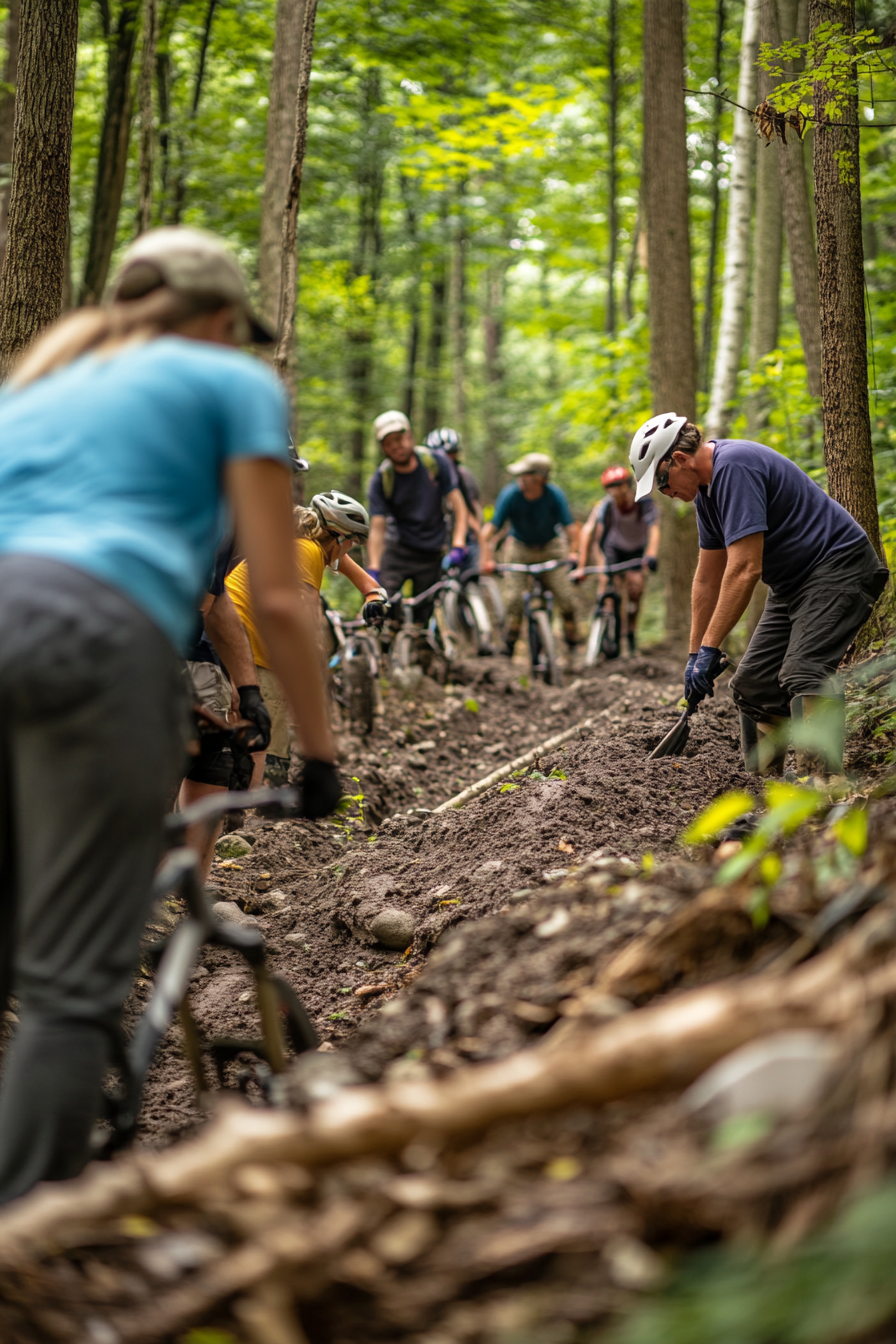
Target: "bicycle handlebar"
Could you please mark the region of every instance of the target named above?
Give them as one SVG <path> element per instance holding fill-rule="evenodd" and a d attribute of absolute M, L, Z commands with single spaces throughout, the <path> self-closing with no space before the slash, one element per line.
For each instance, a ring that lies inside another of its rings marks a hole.
<path fill-rule="evenodd" d="M 643 558 L 636 559 L 610 566 L 593 566 L 583 567 L 581 572 L 585 575 L 597 574 L 604 575 L 643 567 L 644 562 Z"/>
<path fill-rule="evenodd" d="M 429 599 L 450 585 L 451 580 L 447 578 L 439 581 L 423 592 L 413 597 L 407 598 L 403 597 L 399 589 L 389 600 L 390 605 L 398 603 L 408 607 L 413 608 Z"/>
<path fill-rule="evenodd" d="M 495 565 L 495 571 L 499 573 L 512 572 L 534 574 L 548 572 L 563 567 L 571 567 L 575 565 L 575 561 L 568 559 L 547 561 L 531 564 L 507 563 Z"/>
<path fill-rule="evenodd" d="M 179 812 L 169 814 L 165 819 L 165 830 L 170 835 L 177 835 L 191 825 L 216 821 L 228 813 L 253 808 L 260 812 L 282 814 L 299 806 L 299 792 L 291 786 L 277 789 L 259 788 L 241 792 L 229 792 L 223 795 L 211 795 L 203 798 Z"/>

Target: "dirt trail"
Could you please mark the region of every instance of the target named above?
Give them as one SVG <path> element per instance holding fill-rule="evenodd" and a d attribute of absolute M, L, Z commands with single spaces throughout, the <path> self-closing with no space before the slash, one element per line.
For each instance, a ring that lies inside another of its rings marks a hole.
<path fill-rule="evenodd" d="M 479 1005 L 490 1021 L 480 1030 L 467 993 L 464 1022 L 456 1029 L 417 1032 L 417 1011 L 401 1015 L 372 1045 L 367 1024 L 386 1024 L 378 1009 L 422 971 L 428 952 L 448 929 L 507 908 L 525 889 L 559 880 L 588 856 L 667 857 L 690 818 L 721 790 L 751 783 L 740 771 L 734 710 L 723 692 L 696 717 L 687 758 L 648 762 L 645 757 L 677 717 L 678 677 L 663 659 L 641 657 L 571 679 L 562 691 L 528 683 L 523 670 L 503 659 L 467 663 L 447 690 L 425 680 L 411 695 L 389 691 L 382 725 L 368 740 L 343 739 L 343 770 L 362 802 L 337 823 L 251 822 L 242 833 L 253 843 L 249 855 L 215 862 L 211 879 L 220 900 L 232 901 L 256 918 L 265 935 L 272 968 L 297 990 L 323 1039 L 339 1049 L 349 1044 L 364 1075 L 375 1076 L 392 1059 L 449 1033 L 464 1043 L 453 1056 L 442 1042 L 442 1065 L 506 1053 L 553 1018 L 529 1021 Z M 250 973 L 225 949 L 206 949 L 194 981 L 191 1002 L 199 1028 L 241 1035 L 253 1028 Z M 163 1145 L 201 1121 L 177 1029 L 169 1037 L 149 1078 L 141 1141 Z M 429 809 L 545 738 L 590 717 L 594 731 L 557 749 L 506 791 L 498 785 L 460 810 L 433 816 L 415 809 Z M 405 912 L 413 921 L 412 950 L 387 950 L 366 929 L 384 908 Z M 631 937 L 657 913 L 649 901 L 614 910 L 599 938 L 608 949 Z M 464 974 L 491 977 L 507 956 L 511 980 L 517 975 L 514 922 L 482 926 L 482 938 L 494 942 L 493 960 Z M 557 980 L 587 961 L 593 949 L 588 939 L 556 967 Z M 134 1009 L 149 995 L 150 981 L 144 976 L 135 993 Z M 523 974 L 514 996 L 528 998 Z M 548 984 L 556 969 L 544 968 L 538 975 Z"/>

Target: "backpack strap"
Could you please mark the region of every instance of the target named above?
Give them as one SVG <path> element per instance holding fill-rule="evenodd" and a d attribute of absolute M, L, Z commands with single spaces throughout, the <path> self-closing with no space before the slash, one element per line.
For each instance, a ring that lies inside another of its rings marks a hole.
<path fill-rule="evenodd" d="M 388 502 L 393 494 L 395 476 L 394 465 L 389 459 L 384 459 L 378 470 L 380 475 L 384 498 Z M 424 466 L 433 482 L 438 478 L 438 463 L 434 454 L 427 447 L 415 447 L 415 453 L 418 459 Z"/>

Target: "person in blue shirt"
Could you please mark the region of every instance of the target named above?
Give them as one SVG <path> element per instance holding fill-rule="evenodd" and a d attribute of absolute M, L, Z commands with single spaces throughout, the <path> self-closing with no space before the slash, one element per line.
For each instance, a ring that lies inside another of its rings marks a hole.
<path fill-rule="evenodd" d="M 700 550 L 692 592 L 691 650 L 685 674 L 685 694 L 695 705 L 710 694 L 723 665 L 720 646 L 746 610 L 760 576 L 770 587 L 765 609 L 730 685 L 739 713 L 746 768 L 762 773 L 781 773 L 786 747 L 786 728 L 792 718 L 816 721 L 814 749 L 797 741 L 800 771 L 841 774 L 846 706 L 835 676 L 839 665 L 890 577 L 857 521 L 792 462 L 765 445 L 747 440 L 704 440 L 698 427 L 681 416 L 662 414 L 644 423 L 633 437 L 630 458 L 638 485 L 635 498 L 644 498 L 655 485 L 669 497 L 696 503 Z"/>
<path fill-rule="evenodd" d="M 441 580 L 445 533 L 444 509 L 449 508 L 453 516 L 452 544 L 448 554 L 449 564 L 460 567 L 465 560 L 468 514 L 453 465 L 441 450 L 415 446 L 408 418 L 400 411 L 384 411 L 374 422 L 374 434 L 385 458 L 369 480 L 368 503 L 371 522 L 368 544 L 368 573 L 392 597 L 410 579 L 415 597 Z M 414 612 L 417 623 L 427 623 L 433 604 L 425 603 Z"/>
<path fill-rule="evenodd" d="M 508 530 L 512 539 L 509 563 L 532 564 L 554 559 L 566 559 L 575 540 L 575 524 L 564 492 L 549 481 L 553 461 L 547 454 L 532 452 L 510 466 L 508 472 L 517 477 L 517 482 L 506 487 L 499 493 L 492 519 L 481 529 L 482 573 L 494 572 L 494 550 Z M 542 575 L 545 584 L 553 593 L 563 619 L 565 640 L 571 653 L 579 641 L 575 598 L 566 566 Z M 524 574 L 510 574 L 505 631 L 505 653 L 512 658 L 519 637 L 523 616 L 523 596 L 531 581 Z"/>
<path fill-rule="evenodd" d="M 232 516 L 251 567 L 257 617 L 301 731 L 305 753 L 302 808 L 309 817 L 332 812 L 340 795 L 325 683 L 317 652 L 317 608 L 303 600 L 295 568 L 286 403 L 281 386 L 268 368 L 234 348 L 266 336 L 249 311 L 245 284 L 236 262 L 216 239 L 195 229 L 169 228 L 144 234 L 126 254 L 110 303 L 63 317 L 25 352 L 0 399 L 0 1004 L 16 994 L 19 1021 L 4 1058 L 0 1085 L 0 1204 L 25 1194 L 38 1181 L 72 1178 L 88 1161 L 91 1130 L 102 1109 L 102 1078 L 121 1047 L 121 1009 L 132 982 L 162 842 L 163 816 L 183 772 L 188 714 L 183 661 L 219 543 Z"/>

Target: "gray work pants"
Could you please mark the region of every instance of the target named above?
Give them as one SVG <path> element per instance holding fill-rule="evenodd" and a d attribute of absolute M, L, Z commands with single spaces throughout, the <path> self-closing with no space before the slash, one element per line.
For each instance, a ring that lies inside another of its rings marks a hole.
<path fill-rule="evenodd" d="M 784 596 L 769 591 L 765 609 L 730 685 L 736 705 L 746 716 L 760 723 L 791 716 L 790 701 L 798 696 L 832 693 L 836 690 L 835 673 L 850 645 L 886 585 L 888 574 L 868 540 L 851 549 L 836 553 L 811 571 L 800 587 Z"/>
<path fill-rule="evenodd" d="M 4 1058 L 0 1078 L 0 1204 L 25 1194 L 36 1182 L 74 1177 L 88 1161 L 90 1133 L 102 1109 L 101 1084 L 119 1036 L 121 1008 L 132 984 L 153 875 L 161 850 L 163 813 L 184 762 L 185 700 L 181 662 L 159 629 L 123 595 L 74 568 L 42 558 L 12 555 L 0 557 L 0 1008 L 16 994 L 19 1022 Z"/>

